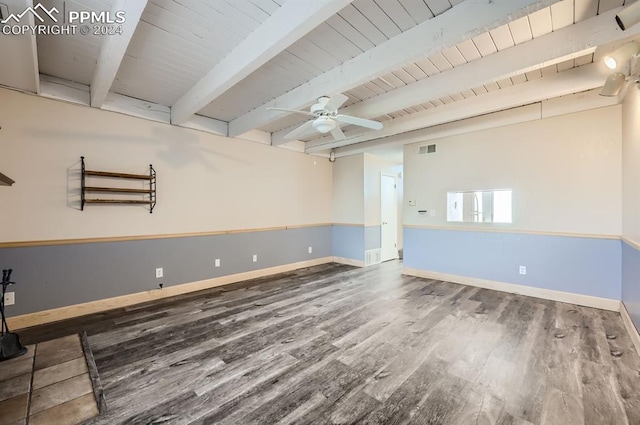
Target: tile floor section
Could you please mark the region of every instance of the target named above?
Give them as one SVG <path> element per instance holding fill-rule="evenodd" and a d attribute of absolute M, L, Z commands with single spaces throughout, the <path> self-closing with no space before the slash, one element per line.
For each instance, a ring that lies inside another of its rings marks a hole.
<path fill-rule="evenodd" d="M 28 346 L 28 353 L 20 357 L 0 363 L 0 425 L 52 425 L 77 425 L 99 414 L 91 379 L 81 342 L 80 336 L 76 334 L 34 345 Z"/>

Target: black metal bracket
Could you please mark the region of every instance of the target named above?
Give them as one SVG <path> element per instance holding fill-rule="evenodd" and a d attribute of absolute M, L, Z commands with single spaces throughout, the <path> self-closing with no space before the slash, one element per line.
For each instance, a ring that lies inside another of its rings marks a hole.
<path fill-rule="evenodd" d="M 84 209 L 85 201 L 85 167 L 84 156 L 81 156 L 81 211 L 85 210 Z"/>
<path fill-rule="evenodd" d="M 152 213 L 154 208 L 156 204 L 156 172 L 153 167 L 151 163 L 149 166 L 150 170 L 150 188 L 151 192 L 150 195 L 150 213 Z"/>

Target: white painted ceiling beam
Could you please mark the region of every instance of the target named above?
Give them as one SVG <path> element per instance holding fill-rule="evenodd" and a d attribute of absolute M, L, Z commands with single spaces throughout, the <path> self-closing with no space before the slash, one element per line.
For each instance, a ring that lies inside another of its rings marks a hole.
<path fill-rule="evenodd" d="M 114 112 L 151 121 L 170 124 L 170 107 L 114 93 L 109 92 L 101 108 L 104 111 Z M 41 96 L 52 99 L 90 107 L 90 86 L 47 75 L 40 75 Z M 195 115 L 179 126 L 222 136 L 226 136 L 228 132 L 227 123 L 207 117 Z M 251 134 L 263 133 L 259 136 L 254 135 L 253 139 L 245 138 L 249 140 L 258 141 L 264 144 L 270 144 L 270 134 L 256 131 Z M 262 137 L 261 141 L 256 139 Z"/>
<path fill-rule="evenodd" d="M 233 50 L 204 77 L 173 105 L 171 115 L 172 124 L 180 124 L 224 93 L 323 22 L 349 4 L 352 0 L 290 0 L 282 6 Z M 247 127 L 246 131 L 253 129 Z"/>
<path fill-rule="evenodd" d="M 333 141 L 329 136 L 307 143 L 306 153 L 313 153 L 398 134 L 481 115 L 516 107 L 574 93 L 586 91 L 603 85 L 606 78 L 611 72 L 600 63 L 594 63 L 552 75 L 467 99 L 409 115 L 385 122 L 385 127 L 379 131 L 368 131 L 364 133 L 360 129 L 345 132 L 346 139 L 339 141 Z"/>
<path fill-rule="evenodd" d="M 259 128 L 283 116 L 282 112 L 267 110 L 267 106 L 294 109 L 302 108 L 320 96 L 346 91 L 421 57 L 430 55 L 494 28 L 558 2 L 558 0 L 466 0 L 440 15 L 424 22 L 390 39 L 275 99 L 231 121 L 229 128 L 231 137 L 254 128 Z"/>
<path fill-rule="evenodd" d="M 373 118 L 392 111 L 398 111 L 422 103 L 426 100 L 436 99 L 468 89 L 523 73 L 546 66 L 563 62 L 595 51 L 596 47 L 612 43 L 623 37 L 627 38 L 640 35 L 640 26 L 633 27 L 624 33 L 618 29 L 614 18 L 620 8 L 611 11 L 513 47 L 462 65 L 450 70 L 390 91 L 342 109 L 340 113 L 366 118 Z M 296 126 L 273 132 L 273 145 L 285 144 L 284 136 Z"/>
<path fill-rule="evenodd" d="M 226 136 L 228 132 L 228 123 L 218 120 L 200 115 L 192 115 L 188 120 L 179 125 L 181 127 L 193 129 L 202 131 L 222 136 Z M 170 124 L 170 109 L 169 107 L 168 122 Z"/>
<path fill-rule="evenodd" d="M 90 87 L 86 85 L 55 77 L 43 74 L 41 74 L 39 80 L 40 91 L 39 95 L 48 98 L 68 102 L 85 106 L 90 106 Z"/>
<path fill-rule="evenodd" d="M 473 132 L 540 119 L 541 115 L 541 103 L 536 103 L 479 116 L 419 129 L 342 147 L 334 149 L 336 158 L 369 152 L 376 149 L 395 147 L 414 143 L 431 141 L 440 138 Z"/>
<path fill-rule="evenodd" d="M 148 0 L 116 0 L 113 5 L 112 10 L 112 16 L 118 11 L 125 11 L 125 20 L 122 24 L 122 34 L 117 34 L 104 36 L 99 58 L 98 58 L 92 79 L 91 86 L 91 106 L 101 108 L 106 99 L 133 35 L 146 5 Z"/>
<path fill-rule="evenodd" d="M 335 150 L 336 158 L 368 152 L 375 154 L 375 149 L 385 149 L 420 142 L 426 142 L 446 137 L 542 119 L 554 116 L 615 105 L 621 102 L 621 97 L 607 97 L 599 96 L 600 87 L 586 92 L 582 92 L 510 109 L 420 129 L 342 147 Z"/>
<path fill-rule="evenodd" d="M 595 51 L 596 46 L 601 46 L 613 43 L 621 39 L 637 36 L 640 32 L 640 28 L 636 28 L 632 33 L 621 33 L 613 23 L 617 9 L 604 14 L 486 57 L 466 64 L 442 74 L 437 75 L 359 103 L 342 111 L 344 113 L 367 117 L 374 116 L 409 107 L 424 101 L 426 95 L 432 100 L 463 89 L 477 86 L 521 74 L 529 71 L 575 58 Z"/>
<path fill-rule="evenodd" d="M 170 119 L 170 108 L 166 106 L 155 103 L 145 101 L 131 97 L 109 92 L 101 108 L 101 109 L 141 118 L 152 121 L 160 122 L 169 124 Z"/>

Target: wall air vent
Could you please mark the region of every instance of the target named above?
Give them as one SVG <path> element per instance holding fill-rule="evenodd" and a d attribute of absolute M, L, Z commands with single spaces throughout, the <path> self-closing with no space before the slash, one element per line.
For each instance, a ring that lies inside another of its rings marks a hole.
<path fill-rule="evenodd" d="M 379 247 L 378 249 L 374 249 L 365 251 L 365 267 L 368 266 L 381 263 L 381 250 Z"/>
<path fill-rule="evenodd" d="M 417 152 L 420 155 L 422 155 L 434 153 L 436 152 L 436 145 L 434 144 L 430 145 L 427 145 L 419 146 Z"/>

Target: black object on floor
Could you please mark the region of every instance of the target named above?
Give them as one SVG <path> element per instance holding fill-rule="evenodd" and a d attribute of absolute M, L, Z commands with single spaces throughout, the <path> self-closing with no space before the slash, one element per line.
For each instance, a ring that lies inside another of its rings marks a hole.
<path fill-rule="evenodd" d="M 10 281 L 12 269 L 4 269 L 2 276 L 2 297 L 0 300 L 0 313 L 2 321 L 0 339 L 0 361 L 8 360 L 25 354 L 27 352 L 27 348 L 23 347 L 20 342 L 18 334 L 10 332 L 6 319 L 4 311 L 4 301 L 6 292 L 6 288 L 10 285 L 16 283 Z"/>

